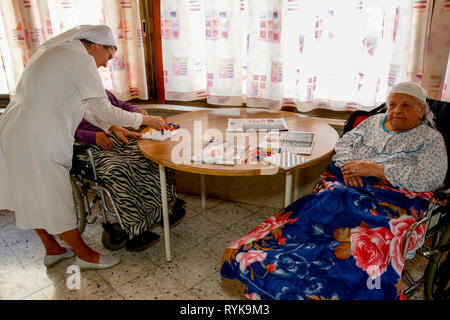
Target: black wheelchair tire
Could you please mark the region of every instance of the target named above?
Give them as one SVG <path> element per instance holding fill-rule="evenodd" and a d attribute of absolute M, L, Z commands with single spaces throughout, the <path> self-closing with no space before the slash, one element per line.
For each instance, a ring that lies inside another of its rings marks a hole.
<path fill-rule="evenodd" d="M 117 240 L 117 236 L 113 237 L 108 231 L 104 230 L 102 234 L 102 243 L 105 248 L 112 251 L 120 250 L 122 248 L 126 245 L 126 237 L 124 236 L 119 237 L 119 240 L 114 241 L 111 239 L 116 238 Z M 121 232 L 122 230 L 119 223 L 113 223 L 112 226 L 117 232 Z"/>
<path fill-rule="evenodd" d="M 449 254 L 448 249 L 436 254 L 430 257 L 430 260 L 426 268 L 425 273 L 425 287 L 424 285 L 425 296 L 427 300 L 438 300 L 449 299 L 448 293 L 449 289 L 448 290 L 449 275 L 448 266 L 450 261 L 449 258 Z M 440 247 L 448 244 L 450 235 L 450 225 L 447 224 L 443 229 L 437 247 Z M 442 293 L 446 292 L 446 294 Z"/>
<path fill-rule="evenodd" d="M 72 187 L 72 191 L 74 202 L 75 209 L 75 213 L 77 220 L 77 224 L 80 234 L 84 231 L 86 224 L 86 212 L 83 197 L 78 186 L 77 186 L 73 177 L 71 175 L 70 179 Z"/>

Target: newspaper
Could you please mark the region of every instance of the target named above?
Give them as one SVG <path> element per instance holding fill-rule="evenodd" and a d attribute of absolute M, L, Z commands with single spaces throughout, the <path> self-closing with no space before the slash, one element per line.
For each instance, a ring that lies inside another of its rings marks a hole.
<path fill-rule="evenodd" d="M 286 122 L 284 118 L 268 118 L 246 119 L 240 119 L 228 118 L 228 124 L 227 131 L 241 131 L 243 132 L 251 130 L 259 131 L 263 130 L 270 131 L 274 130 L 283 131 L 288 130 Z"/>
<path fill-rule="evenodd" d="M 310 132 L 291 131 L 287 132 L 269 132 L 263 139 L 258 146 L 263 149 L 269 149 L 292 153 L 299 154 L 311 155 L 313 148 L 316 136 L 316 132 Z"/>

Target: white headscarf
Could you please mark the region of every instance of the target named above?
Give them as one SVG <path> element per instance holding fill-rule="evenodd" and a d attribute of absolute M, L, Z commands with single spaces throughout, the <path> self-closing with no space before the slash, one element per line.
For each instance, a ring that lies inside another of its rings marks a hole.
<path fill-rule="evenodd" d="M 85 39 L 90 41 L 96 43 L 103 45 L 116 46 L 116 43 L 113 34 L 111 30 L 108 26 L 104 25 L 80 25 L 64 32 L 52 38 L 41 45 L 39 49 L 46 49 L 54 47 L 62 44 L 68 42 L 75 40 Z"/>
<path fill-rule="evenodd" d="M 393 86 L 390 92 L 390 94 L 396 93 L 400 93 L 409 95 L 415 98 L 424 104 L 425 109 L 426 107 L 423 119 L 427 124 L 433 128 L 436 128 L 434 120 L 434 115 L 429 106 L 426 100 L 427 96 L 427 92 L 424 88 L 419 85 L 412 82 L 400 82 Z"/>
<path fill-rule="evenodd" d="M 420 101 L 424 103 L 426 102 L 427 91 L 419 85 L 412 82 L 400 82 L 393 86 L 390 92 L 390 94 L 396 93 L 400 93 L 409 95 L 414 97 Z"/>

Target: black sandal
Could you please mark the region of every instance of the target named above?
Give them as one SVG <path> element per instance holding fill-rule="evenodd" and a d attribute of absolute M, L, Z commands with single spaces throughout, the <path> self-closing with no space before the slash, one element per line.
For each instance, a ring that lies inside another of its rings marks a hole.
<path fill-rule="evenodd" d="M 173 227 L 179 224 L 186 213 L 186 211 L 184 207 L 185 201 L 181 199 L 177 198 L 173 206 L 172 207 L 172 214 L 169 215 L 169 223 L 170 227 Z M 159 223 L 162 227 L 164 227 L 164 223 L 162 217 Z"/>
<path fill-rule="evenodd" d="M 157 234 L 148 230 L 136 236 L 132 239 L 128 239 L 126 242 L 126 250 L 128 251 L 135 252 L 139 252 L 144 250 L 154 245 L 159 242 L 161 236 Z"/>

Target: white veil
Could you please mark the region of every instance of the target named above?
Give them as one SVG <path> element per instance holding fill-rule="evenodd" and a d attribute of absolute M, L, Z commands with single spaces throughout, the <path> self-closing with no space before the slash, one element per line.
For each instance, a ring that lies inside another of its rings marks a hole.
<path fill-rule="evenodd" d="M 80 25 L 64 32 L 54 37 L 42 44 L 39 48 L 42 49 L 46 49 L 61 45 L 61 44 L 75 40 L 84 39 L 103 45 L 116 46 L 116 43 L 113 34 L 111 30 L 108 26 L 104 25 Z"/>

